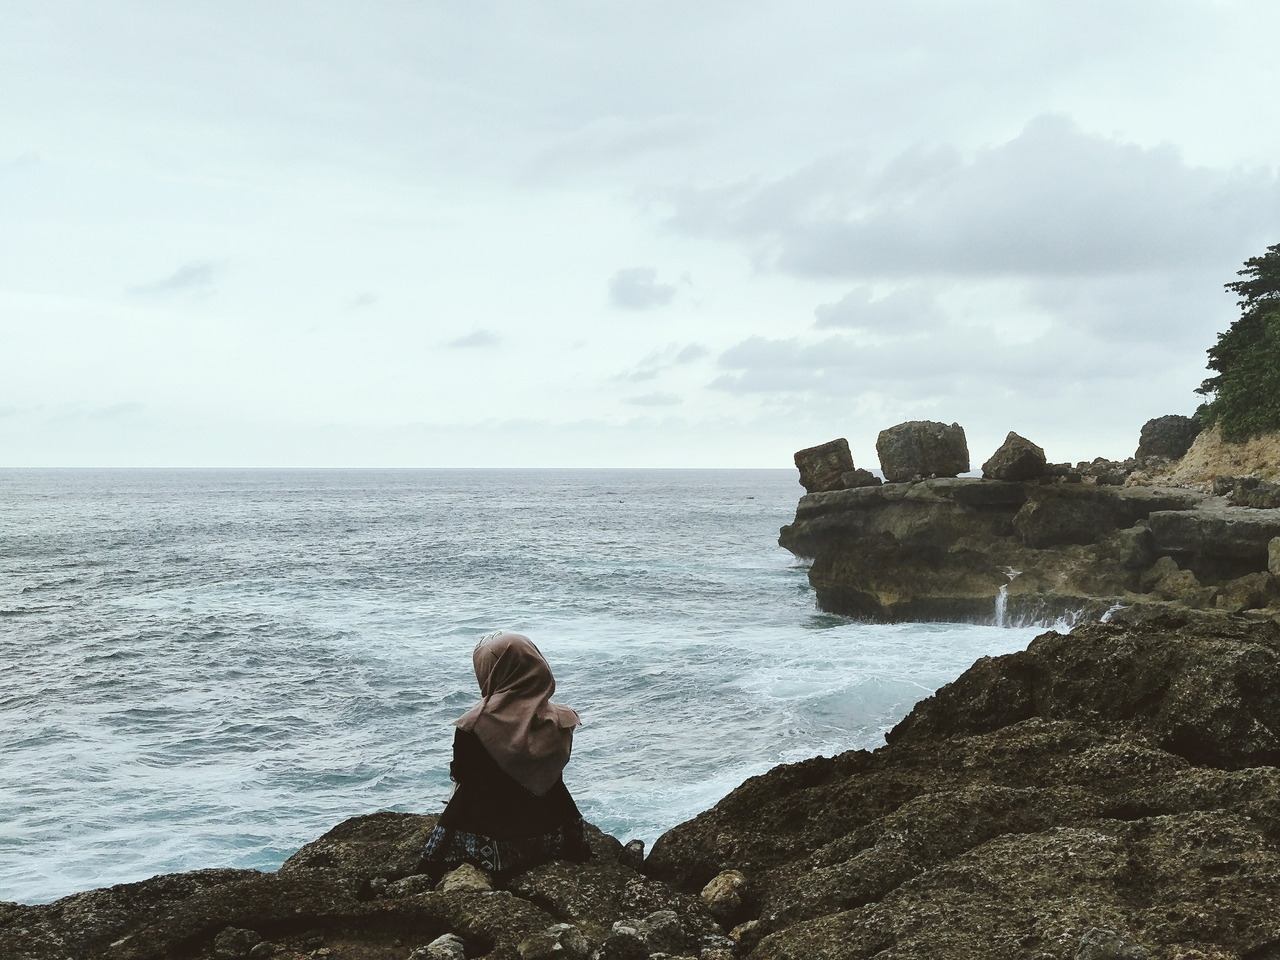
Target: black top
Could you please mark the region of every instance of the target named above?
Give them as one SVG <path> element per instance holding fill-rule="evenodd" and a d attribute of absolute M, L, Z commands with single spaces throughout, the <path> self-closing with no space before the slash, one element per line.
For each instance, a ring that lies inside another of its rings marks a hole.
<path fill-rule="evenodd" d="M 543 796 L 534 794 L 500 768 L 473 732 L 456 729 L 449 775 L 458 785 L 439 821 L 440 826 L 485 836 L 498 841 L 540 836 L 580 820 L 581 814 L 561 779 Z"/>

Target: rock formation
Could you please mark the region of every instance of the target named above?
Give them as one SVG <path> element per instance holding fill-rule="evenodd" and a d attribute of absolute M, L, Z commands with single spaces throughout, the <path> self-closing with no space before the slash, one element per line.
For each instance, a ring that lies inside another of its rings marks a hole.
<path fill-rule="evenodd" d="M 1171 460 L 1179 459 L 1186 454 L 1201 430 L 1200 421 L 1194 418 L 1177 415 L 1169 415 L 1150 420 L 1141 428 L 1139 444 L 1134 457 L 1140 459 L 1156 456 Z"/>
<path fill-rule="evenodd" d="M 621 843 L 594 830 L 590 861 L 537 866 L 497 890 L 482 872 L 465 867 L 446 877 L 418 872 L 417 854 L 434 817 L 392 812 L 353 818 L 297 852 L 278 871 L 204 870 L 77 894 L 47 906 L 0 905 L 0 955 L 7 960 L 232 960 L 247 958 L 355 960 L 601 960 L 671 958 L 774 960 L 988 960 L 992 958 L 1237 958 L 1263 960 L 1280 952 L 1280 626 L 1188 613 L 1046 633 L 1021 652 L 980 661 L 918 706 L 888 734 L 886 747 L 782 766 L 744 783 L 709 811 L 663 835 L 639 871 L 623 863 Z"/>
<path fill-rule="evenodd" d="M 77 894 L 43 907 L 0 903 L 0 956 L 7 960 L 229 960 L 264 957 L 288 960 L 322 956 L 335 960 L 423 960 L 456 956 L 459 944 L 466 958 L 586 960 L 590 957 L 648 956 L 660 945 L 667 953 L 727 960 L 732 943 L 695 893 L 681 893 L 619 862 L 622 844 L 592 828 L 592 859 L 584 864 L 553 862 L 519 875 L 507 889 L 495 890 L 484 873 L 467 865 L 445 877 L 418 871 L 420 849 L 436 817 L 401 813 L 382 813 L 350 819 L 295 853 L 275 874 L 248 870 L 202 870 Z"/>
<path fill-rule="evenodd" d="M 687 889 L 728 868 L 747 877 L 758 915 L 752 960 L 895 958 L 1255 958 L 1280 956 L 1280 790 L 1280 713 L 1280 628 L 1187 617 L 1155 619 L 1139 625 L 1093 624 L 1065 636 L 1048 632 L 1022 653 L 982 661 L 920 705 L 888 735 L 888 747 L 783 766 L 745 783 L 709 811 L 661 837 L 649 858 L 648 871 Z"/>
<path fill-rule="evenodd" d="M 812 562 L 808 575 L 822 610 L 868 619 L 993 621 L 998 605 L 1011 622 L 1052 622 L 1062 617 L 1099 616 L 1112 607 L 1129 606 L 1156 612 L 1170 605 L 1280 616 L 1280 590 L 1269 567 L 1271 544 L 1280 531 L 1280 486 L 1253 478 L 1220 479 L 1218 497 L 1190 489 L 1129 484 L 1140 472 L 1166 461 L 1098 461 L 1071 466 L 1045 464 L 1042 449 L 1013 432 L 984 466 L 984 479 L 946 477 L 890 482 L 881 486 L 814 493 L 801 498 L 794 521 L 780 530 L 779 544 Z M 881 433 L 918 435 L 917 423 Z"/>
<path fill-rule="evenodd" d="M 854 467 L 847 440 L 841 438 L 795 452 L 794 460 L 800 475 L 800 482 L 808 492 L 821 492 L 865 486 L 879 485 L 882 481 L 866 470 Z"/>
<path fill-rule="evenodd" d="M 356 960 L 971 960 L 1275 960 L 1280 957 L 1280 623 L 1274 617 L 1280 561 L 1280 510 L 1239 505 L 1270 493 L 1256 483 L 1223 483 L 1221 494 L 1111 484 L 1112 471 L 1133 469 L 1106 462 L 1047 468 L 1037 480 L 935 478 L 809 493 L 783 534 L 784 546 L 814 559 L 811 578 L 827 608 L 890 619 L 986 615 L 998 594 L 1029 617 L 1121 606 L 1111 621 L 1042 635 L 1020 653 L 984 659 L 920 704 L 886 736 L 887 746 L 780 766 L 741 785 L 709 811 L 661 836 L 650 855 L 592 828 L 589 861 L 547 863 L 511 879 L 501 890 L 481 871 L 466 866 L 445 876 L 422 871 L 419 852 L 435 817 L 384 812 L 348 820 L 291 856 L 278 871 L 202 870 L 77 894 L 48 905 L 0 904 L 0 957 L 4 960 L 239 960 L 245 958 Z"/>
<path fill-rule="evenodd" d="M 932 477 L 954 477 L 969 470 L 969 454 L 963 428 L 954 423 L 950 425 L 929 421 L 911 421 L 880 431 L 876 445 L 885 480 L 891 482 Z"/>
<path fill-rule="evenodd" d="M 983 466 L 983 478 L 1010 481 L 1025 481 L 1039 478 L 1046 473 L 1047 464 L 1043 449 L 1014 432 L 1010 432 L 1003 443 Z"/>

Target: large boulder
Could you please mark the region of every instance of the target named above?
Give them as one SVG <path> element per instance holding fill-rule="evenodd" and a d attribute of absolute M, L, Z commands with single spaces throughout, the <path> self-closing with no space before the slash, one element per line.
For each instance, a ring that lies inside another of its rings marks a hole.
<path fill-rule="evenodd" d="M 1002 444 L 982 467 L 984 479 L 992 479 L 1008 481 L 1025 481 L 1039 478 L 1046 473 L 1046 457 L 1042 448 L 1017 434 L 1011 430 Z"/>
<path fill-rule="evenodd" d="M 809 493 L 843 489 L 845 475 L 854 472 L 854 466 L 847 440 L 843 437 L 822 444 L 797 451 L 794 455 L 794 462 L 800 474 L 799 481 Z"/>
<path fill-rule="evenodd" d="M 890 482 L 900 482 L 919 477 L 954 477 L 969 470 L 970 466 L 966 437 L 962 427 L 955 422 L 949 425 L 931 421 L 909 421 L 883 430 L 879 433 L 876 446 L 885 479 Z"/>
<path fill-rule="evenodd" d="M 1135 456 L 1139 459 L 1156 456 L 1172 460 L 1179 459 L 1185 455 L 1201 430 L 1201 424 L 1197 419 L 1179 415 L 1169 415 L 1148 420 L 1141 429 L 1139 443 Z"/>

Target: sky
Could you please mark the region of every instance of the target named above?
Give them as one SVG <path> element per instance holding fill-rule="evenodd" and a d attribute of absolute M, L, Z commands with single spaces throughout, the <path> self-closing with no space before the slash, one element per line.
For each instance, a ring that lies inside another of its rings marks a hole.
<path fill-rule="evenodd" d="M 908 419 L 961 424 L 976 468 L 1015 430 L 1057 462 L 1132 456 L 1146 419 L 1195 410 L 1208 349 L 1239 313 L 1223 283 L 1280 237 L 1280 124 L 1275 123 L 1280 3 L 1206 0 L 805 2 L 565 2 L 0 0 L 0 466 L 790 467 L 794 450 L 845 436 L 857 465 L 875 469 L 877 432 Z"/>

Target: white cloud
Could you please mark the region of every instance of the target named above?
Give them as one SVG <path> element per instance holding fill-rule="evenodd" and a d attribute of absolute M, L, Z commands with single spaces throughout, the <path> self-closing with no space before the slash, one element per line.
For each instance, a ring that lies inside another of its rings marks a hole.
<path fill-rule="evenodd" d="M 673 227 L 684 233 L 733 239 L 748 246 L 759 263 L 801 276 L 864 279 L 931 276 L 1101 276 L 1219 262 L 1225 250 L 1239 257 L 1263 244 L 1280 218 L 1280 181 L 1272 170 L 1214 169 L 1187 165 L 1173 146 L 1146 147 L 1085 133 L 1068 117 L 1050 114 L 1034 118 L 1016 138 L 965 157 L 955 149 L 907 150 L 878 170 L 852 157 L 834 157 L 779 180 L 708 190 L 686 190 L 674 196 Z"/>
<path fill-rule="evenodd" d="M 483 349 L 495 347 L 500 344 L 501 338 L 493 332 L 485 329 L 480 329 L 447 342 L 445 346 L 452 349 Z"/>
<path fill-rule="evenodd" d="M 936 327 L 946 321 L 946 314 L 939 305 L 934 291 L 920 286 L 901 287 L 881 296 L 876 296 L 871 287 L 864 285 L 855 288 L 833 303 L 819 305 L 814 312 L 816 319 L 815 326 L 821 328 L 847 328 L 894 334 L 911 333 Z"/>
<path fill-rule="evenodd" d="M 203 260 L 190 262 L 182 265 L 170 274 L 153 282 L 132 288 L 130 292 L 137 295 L 150 296 L 168 296 L 177 295 L 208 296 L 214 292 L 217 280 L 225 273 L 226 265 L 224 261 Z"/>
<path fill-rule="evenodd" d="M 609 280 L 609 289 L 610 301 L 616 307 L 629 310 L 645 310 L 665 305 L 671 302 L 677 292 L 675 284 L 657 282 L 657 270 L 648 266 L 619 269 Z"/>
<path fill-rule="evenodd" d="M 627 382 L 642 382 L 655 379 L 664 373 L 675 368 L 690 365 L 710 355 L 710 350 L 702 343 L 690 343 L 683 345 L 673 343 L 652 351 L 631 369 L 618 375 L 614 379 Z"/>
<path fill-rule="evenodd" d="M 1267 123 L 1280 71 L 1268 45 L 1280 27 L 1280 6 L 1153 0 L 1125 4 L 918 0 L 880 6 L 836 1 L 509 6 L 313 2 L 307 13 L 240 0 L 71 6 L 15 0 L 0 37 L 1 191 L 0 410 L 145 403 L 145 412 L 54 428 L 25 414 L 10 414 L 0 450 L 10 463 L 400 462 L 414 450 L 424 463 L 789 465 L 791 450 L 848 431 L 852 443 L 909 414 L 956 420 L 999 441 L 1025 415 L 1043 446 L 1068 437 L 1091 457 L 1117 436 L 1131 452 L 1134 422 L 1196 403 L 1207 348 L 1236 312 L 1221 288 L 1243 261 L 1276 240 L 1280 125 Z M 415 434 L 405 426 L 442 414 L 458 419 Z M 475 363 L 521 391 L 489 390 Z M 486 433 L 464 418 L 532 426 Z M 351 311 L 365 309 L 378 323 L 353 324 Z M 599 422 L 572 428 L 584 410 Z"/>
<path fill-rule="evenodd" d="M 683 401 L 678 395 L 671 393 L 655 392 L 626 398 L 623 402 L 631 405 L 644 406 L 671 406 L 680 405 Z"/>

